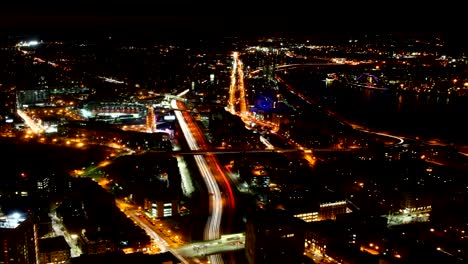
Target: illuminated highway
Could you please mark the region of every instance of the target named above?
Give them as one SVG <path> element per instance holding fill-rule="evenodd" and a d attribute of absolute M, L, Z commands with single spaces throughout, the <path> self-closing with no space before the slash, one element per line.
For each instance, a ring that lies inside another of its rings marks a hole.
<path fill-rule="evenodd" d="M 205 227 L 204 236 L 204 240 L 214 240 L 220 238 L 220 229 L 222 213 L 222 200 L 221 193 L 214 176 L 207 162 L 207 158 L 201 155 L 195 155 L 194 157 L 209 192 L 210 206 L 210 213 Z M 194 124 L 188 116 L 188 112 L 182 112 L 176 109 L 184 110 L 183 104 L 172 99 L 171 104 L 182 131 L 191 150 L 199 150 L 203 147 L 206 147 L 204 141 Z M 210 263 L 223 263 L 221 256 L 222 255 L 217 254 L 208 256 Z"/>
<path fill-rule="evenodd" d="M 229 100 L 228 111 L 234 114 L 238 113 L 242 116 L 247 114 L 247 108 L 245 94 L 243 65 L 239 57 L 238 52 L 234 52 L 232 56 L 233 56 L 233 62 L 231 76 L 231 82 L 229 92 Z M 237 92 L 239 92 L 239 97 L 237 100 L 236 95 Z M 239 108 L 237 111 L 236 106 L 239 103 Z"/>

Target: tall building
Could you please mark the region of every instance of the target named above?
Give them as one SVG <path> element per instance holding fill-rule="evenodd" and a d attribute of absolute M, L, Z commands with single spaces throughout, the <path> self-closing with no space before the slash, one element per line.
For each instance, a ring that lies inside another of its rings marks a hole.
<path fill-rule="evenodd" d="M 297 218 L 283 210 L 260 210 L 255 212 L 247 219 L 245 245 L 246 250 L 245 254 L 249 264 L 262 264 L 285 263 L 302 263 L 304 257 L 305 241 L 305 222 Z"/>
<path fill-rule="evenodd" d="M 154 112 L 154 108 L 149 106 L 148 111 L 146 118 L 146 126 L 147 132 L 153 133 L 151 132 L 156 132 L 156 122 L 157 124 L 156 116 Z"/>
<path fill-rule="evenodd" d="M 6 263 L 4 264 L 12 263 L 33 264 L 37 264 L 38 242 L 36 225 L 32 221 L 31 217 L 24 218 L 18 214 L 5 215 L 0 212 L 0 241 L 1 245 L 0 256 L 0 263 Z"/>

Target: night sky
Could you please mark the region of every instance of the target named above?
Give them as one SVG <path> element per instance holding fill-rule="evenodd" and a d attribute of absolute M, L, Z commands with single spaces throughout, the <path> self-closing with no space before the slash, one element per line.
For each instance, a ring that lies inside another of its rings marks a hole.
<path fill-rule="evenodd" d="M 375 2 L 343 1 L 305 1 L 301 0 L 273 1 L 204 1 L 178 0 L 158 1 L 130 0 L 126 1 L 116 0 L 74 0 L 70 1 L 30 0 L 21 1 L 0 1 L 0 33 L 20 32 L 52 32 L 62 34 L 92 34 L 104 32 L 112 32 L 137 34 L 141 32 L 153 32 L 157 34 L 164 34 L 194 36 L 227 35 L 289 33 L 331 36 L 364 32 L 442 32 L 450 37 L 458 46 L 468 46 L 466 40 L 465 17 L 461 12 L 465 9 L 458 3 L 442 2 L 438 1 L 433 5 L 426 3 L 412 3 L 408 1 L 383 1 Z"/>

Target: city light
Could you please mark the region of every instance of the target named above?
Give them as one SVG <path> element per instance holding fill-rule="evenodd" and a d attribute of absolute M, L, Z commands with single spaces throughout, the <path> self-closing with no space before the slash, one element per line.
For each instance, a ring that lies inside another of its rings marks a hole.
<path fill-rule="evenodd" d="M 107 258 L 110 251 L 123 252 L 118 258 L 167 253 L 182 263 L 244 263 L 256 258 L 270 262 L 301 263 L 308 258 L 317 263 L 356 262 L 368 258 L 408 263 L 424 253 L 437 262 L 465 260 L 466 221 L 461 218 L 467 189 L 465 180 L 468 151 L 463 117 L 467 115 L 468 79 L 465 52 L 457 53 L 453 45 L 435 32 L 431 37 L 365 33 L 363 37 L 349 32 L 350 41 L 337 41 L 329 34 L 320 40 L 283 36 L 248 38 L 196 39 L 196 43 L 146 37 L 142 40 L 121 38 L 110 33 L 92 40 L 6 41 L 0 49 L 2 62 L 0 130 L 4 164 L 0 221 L 0 239 L 8 244 L 0 255 L 6 258 L 27 256 L 39 263 L 53 254 L 57 264 L 85 254 L 87 258 Z M 37 212 L 49 213 L 52 229 L 46 234 L 31 218 Z M 50 238 L 66 239 L 61 251 L 47 251 L 41 242 Z M 278 211 L 288 215 L 287 221 L 274 214 Z M 423 244 L 428 251 L 419 253 L 418 246 Z M 43 204 L 48 197 L 55 200 Z"/>

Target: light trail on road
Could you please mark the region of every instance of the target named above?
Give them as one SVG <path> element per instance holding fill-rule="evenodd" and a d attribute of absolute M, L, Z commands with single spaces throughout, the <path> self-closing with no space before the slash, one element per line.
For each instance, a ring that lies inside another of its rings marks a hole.
<path fill-rule="evenodd" d="M 389 137 L 399 140 L 400 141 L 396 144 L 403 144 L 404 142 L 404 138 L 397 136 L 391 135 L 386 133 L 376 132 L 371 131 L 364 129 L 357 129 L 363 132 L 377 134 L 377 135 Z"/>
<path fill-rule="evenodd" d="M 203 155 L 195 155 L 194 157 L 203 179 L 207 187 L 209 193 L 210 207 L 210 213 L 205 227 L 204 236 L 204 240 L 214 240 L 220 238 L 220 230 L 222 211 L 222 199 L 220 190 L 210 169 L 206 159 Z M 191 150 L 201 150 L 181 111 L 176 100 L 172 100 L 171 104 L 182 131 Z M 223 261 L 220 254 L 215 254 L 208 257 L 211 263 L 223 263 Z"/>

